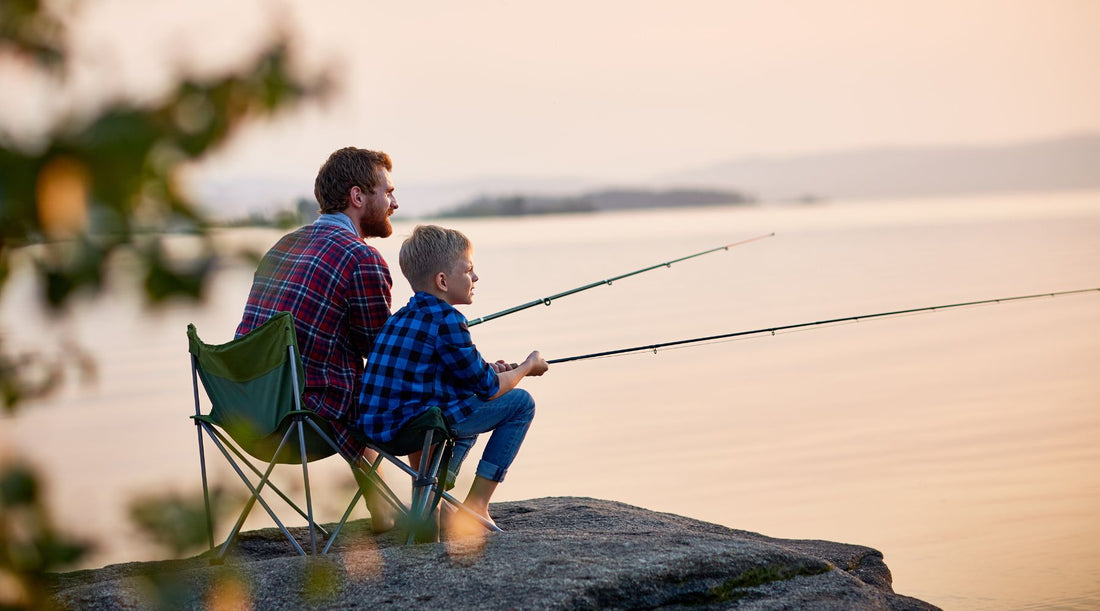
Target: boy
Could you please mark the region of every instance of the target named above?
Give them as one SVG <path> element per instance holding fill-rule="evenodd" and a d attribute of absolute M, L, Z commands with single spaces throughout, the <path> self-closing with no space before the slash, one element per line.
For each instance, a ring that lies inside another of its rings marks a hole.
<path fill-rule="evenodd" d="M 526 376 L 540 376 L 548 370 L 547 362 L 535 350 L 520 364 L 486 363 L 472 342 L 465 317 L 452 306 L 472 303 L 477 276 L 473 269 L 471 242 L 459 231 L 432 225 L 420 225 L 402 245 L 399 256 L 400 268 L 415 292 L 407 305 L 392 315 L 377 335 L 365 369 L 359 424 L 368 437 L 383 443 L 390 441 L 403 425 L 433 406 L 438 406 L 457 440 L 448 476 L 451 480 L 480 433 L 492 431 L 464 505 L 490 521 L 488 502 L 516 455 L 534 416 L 534 401 L 528 392 L 514 387 Z"/>

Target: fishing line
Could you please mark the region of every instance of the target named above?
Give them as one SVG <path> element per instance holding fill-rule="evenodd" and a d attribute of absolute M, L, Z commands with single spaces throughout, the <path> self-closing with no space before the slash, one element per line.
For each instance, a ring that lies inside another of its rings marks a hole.
<path fill-rule="evenodd" d="M 663 267 L 670 268 L 673 264 L 719 251 L 728 251 L 730 248 L 775 236 L 775 232 L 727 244 L 657 264 L 610 278 L 593 282 L 588 284 L 535 300 L 491 314 L 468 321 L 467 326 L 472 326 L 539 305 L 551 305 L 554 300 L 558 299 L 600 286 L 609 286 L 616 281 Z"/>
<path fill-rule="evenodd" d="M 906 315 L 988 304 L 996 304 L 1047 297 L 1055 297 L 1096 291 L 1100 293 L 1100 288 L 1083 289 L 1000 298 L 924 307 L 845 317 L 729 333 L 605 351 L 549 360 L 548 364 L 562 363 L 597 358 L 604 358 L 648 351 L 656 352 L 661 349 L 670 349 L 698 344 L 718 343 L 724 341 L 732 341 L 767 334 L 773 335 L 824 326 L 859 322 L 865 320 Z"/>

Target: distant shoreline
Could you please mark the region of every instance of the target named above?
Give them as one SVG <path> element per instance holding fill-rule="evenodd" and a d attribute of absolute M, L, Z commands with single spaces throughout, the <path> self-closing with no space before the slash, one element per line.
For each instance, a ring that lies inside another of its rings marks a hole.
<path fill-rule="evenodd" d="M 519 194 L 503 196 L 482 196 L 432 215 L 427 218 L 461 218 L 499 216 L 519 216 L 594 212 L 612 210 L 666 208 L 694 206 L 743 205 L 757 202 L 755 198 L 739 191 L 706 189 L 674 189 L 660 190 L 638 189 L 616 189 L 590 192 L 575 196 L 558 196 Z"/>

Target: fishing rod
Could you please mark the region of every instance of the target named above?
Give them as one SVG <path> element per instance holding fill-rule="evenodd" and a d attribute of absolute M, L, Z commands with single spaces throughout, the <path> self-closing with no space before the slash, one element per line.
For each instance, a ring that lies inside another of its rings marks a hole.
<path fill-rule="evenodd" d="M 672 264 L 719 251 L 728 251 L 730 248 L 774 236 L 775 232 L 762 235 L 717 247 L 654 265 L 610 278 L 594 282 L 543 298 L 538 299 L 491 314 L 468 321 L 467 326 L 472 326 L 533 307 L 542 304 L 548 306 L 555 300 L 603 285 L 610 285 L 615 281 L 663 267 L 671 267 Z"/>
<path fill-rule="evenodd" d="M 588 359 L 615 356 L 624 354 L 652 350 L 655 354 L 657 349 L 769 333 L 774 336 L 776 332 L 846 322 L 856 322 L 870 319 L 980 305 L 1034 299 L 1044 297 L 1053 297 L 1097 291 L 1100 292 L 1100 287 L 1074 290 L 991 299 L 935 306 L 931 306 L 871 314 L 838 318 L 759 329 L 748 331 L 742 331 L 634 347 L 548 360 L 548 364 L 562 363 Z"/>

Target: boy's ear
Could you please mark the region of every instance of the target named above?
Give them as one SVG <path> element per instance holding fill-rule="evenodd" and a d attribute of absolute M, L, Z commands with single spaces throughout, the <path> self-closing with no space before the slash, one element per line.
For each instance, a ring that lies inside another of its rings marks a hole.
<path fill-rule="evenodd" d="M 446 274 L 442 272 L 437 272 L 433 277 L 433 283 L 436 289 L 446 292 L 447 288 Z"/>

